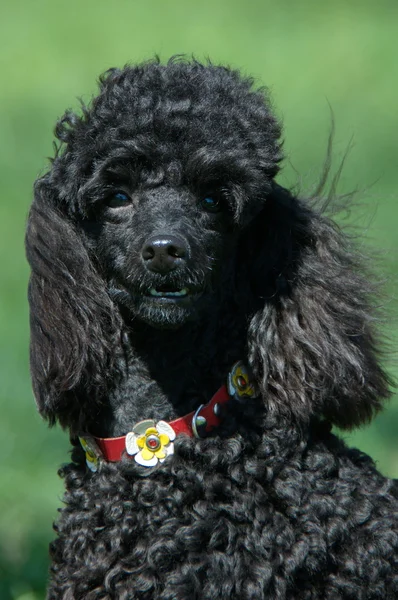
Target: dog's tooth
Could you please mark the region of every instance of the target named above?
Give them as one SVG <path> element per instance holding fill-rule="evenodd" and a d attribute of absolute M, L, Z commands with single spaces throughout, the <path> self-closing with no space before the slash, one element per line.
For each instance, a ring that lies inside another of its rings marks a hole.
<path fill-rule="evenodd" d="M 151 288 L 149 291 L 150 295 L 155 296 L 162 296 L 162 293 L 157 291 L 155 288 Z"/>
<path fill-rule="evenodd" d="M 182 289 L 174 293 L 177 296 L 183 296 L 187 295 L 187 289 L 185 288 Z"/>
<path fill-rule="evenodd" d="M 188 289 L 184 288 L 182 290 L 171 292 L 165 292 L 164 294 L 165 296 L 174 297 L 181 297 L 187 295 L 187 290 Z"/>

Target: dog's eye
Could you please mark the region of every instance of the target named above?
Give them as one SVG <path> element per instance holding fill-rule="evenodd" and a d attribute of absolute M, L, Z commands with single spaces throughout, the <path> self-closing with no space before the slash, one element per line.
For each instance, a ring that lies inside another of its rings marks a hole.
<path fill-rule="evenodd" d="M 106 203 L 108 207 L 115 208 L 129 205 L 131 203 L 131 199 L 128 195 L 123 192 L 117 192 L 112 194 L 106 199 Z"/>
<path fill-rule="evenodd" d="M 213 212 L 211 213 L 219 212 L 222 208 L 222 198 L 220 194 L 214 195 L 216 194 L 213 195 L 204 197 L 201 201 L 201 207 L 207 211 L 208 212 Z"/>

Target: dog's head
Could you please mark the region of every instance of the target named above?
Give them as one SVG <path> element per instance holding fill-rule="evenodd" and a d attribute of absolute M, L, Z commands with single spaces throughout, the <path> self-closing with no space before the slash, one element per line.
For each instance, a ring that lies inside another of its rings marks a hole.
<path fill-rule="evenodd" d="M 54 160 L 50 172 L 38 180 L 28 228 L 27 247 L 32 270 L 30 293 L 32 324 L 32 371 L 35 390 L 42 413 L 53 419 L 81 384 L 88 390 L 101 385 L 124 322 L 139 319 L 154 328 L 178 328 L 215 310 L 220 298 L 241 289 L 239 303 L 248 327 L 246 344 L 248 359 L 270 407 L 307 419 L 315 413 L 341 425 L 351 426 L 369 418 L 387 392 L 385 376 L 377 364 L 368 297 L 371 288 L 358 273 L 358 265 L 338 228 L 273 182 L 281 159 L 279 124 L 272 114 L 264 91 L 254 91 L 251 81 L 226 68 L 174 61 L 164 67 L 155 61 L 142 66 L 109 71 L 101 80 L 100 93 L 80 117 L 68 112 L 60 121 L 55 132 L 64 145 Z"/>
<path fill-rule="evenodd" d="M 224 68 L 176 62 L 165 67 L 157 63 L 108 72 L 101 80 L 101 92 L 80 120 L 67 113 L 57 126 L 57 135 L 67 143 L 64 153 L 54 161 L 52 172 L 38 185 L 47 187 L 54 196 L 53 204 L 80 232 L 87 250 L 107 283 L 110 296 L 137 317 L 156 327 L 177 327 L 194 318 L 208 305 L 225 258 L 237 240 L 237 231 L 259 211 L 269 191 L 280 160 L 279 127 L 261 93 L 251 92 L 251 82 Z"/>

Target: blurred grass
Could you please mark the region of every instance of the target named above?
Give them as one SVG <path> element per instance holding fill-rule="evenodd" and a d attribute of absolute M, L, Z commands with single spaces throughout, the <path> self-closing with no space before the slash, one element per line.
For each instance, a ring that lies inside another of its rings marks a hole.
<path fill-rule="evenodd" d="M 396 314 L 394 283 L 397 276 L 398 235 L 397 173 L 398 7 L 396 0 L 336 0 L 332 3 L 320 3 L 313 0 L 249 0 L 188 1 L 178 0 L 117 0 L 53 1 L 1 0 L 0 61 L 2 80 L 0 87 L 0 249 L 2 258 L 0 304 L 0 434 L 1 444 L 0 481 L 0 600 L 38 600 L 44 597 L 48 541 L 52 536 L 51 525 L 63 488 L 55 473 L 59 464 L 68 459 L 66 435 L 58 430 L 48 430 L 36 414 L 30 387 L 28 368 L 28 318 L 26 298 L 28 271 L 23 252 L 23 235 L 33 179 L 47 166 L 44 157 L 52 154 L 52 129 L 55 121 L 68 106 L 77 107 L 79 94 L 87 100 L 96 88 L 96 76 L 107 68 L 152 57 L 156 52 L 165 60 L 172 54 L 185 53 L 237 66 L 270 87 L 277 111 L 284 123 L 286 161 L 281 183 L 295 184 L 300 179 L 302 189 L 310 189 L 318 178 L 323 161 L 330 124 L 329 102 L 334 111 L 336 126 L 334 153 L 337 166 L 352 136 L 355 142 L 338 189 L 343 192 L 359 187 L 366 190 L 367 204 L 355 220 L 369 242 L 382 250 L 384 269 L 388 282 L 391 315 Z M 398 449 L 397 444 L 398 404 L 397 397 L 370 427 L 345 437 L 374 457 L 383 473 L 398 476 Z M 397 321 L 392 319 L 386 326 L 390 338 L 397 340 Z"/>

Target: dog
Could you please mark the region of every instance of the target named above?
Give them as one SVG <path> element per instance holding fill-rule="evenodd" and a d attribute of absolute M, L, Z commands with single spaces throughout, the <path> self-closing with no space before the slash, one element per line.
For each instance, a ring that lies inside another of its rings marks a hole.
<path fill-rule="evenodd" d="M 389 396 L 392 382 L 381 366 L 373 285 L 352 242 L 323 210 L 275 183 L 282 159 L 281 130 L 266 91 L 230 68 L 174 58 L 165 65 L 156 60 L 107 72 L 100 80 L 99 93 L 79 116 L 68 110 L 54 130 L 60 143 L 48 172 L 37 180 L 25 239 L 30 266 L 31 370 L 35 398 L 42 417 L 70 431 L 73 461 L 60 470 L 67 489 L 52 543 L 49 600 L 141 600 L 390 599 L 398 597 L 398 495 L 395 483 L 379 474 L 370 458 L 345 444 L 331 432 L 332 426 L 349 429 L 371 420 Z"/>

